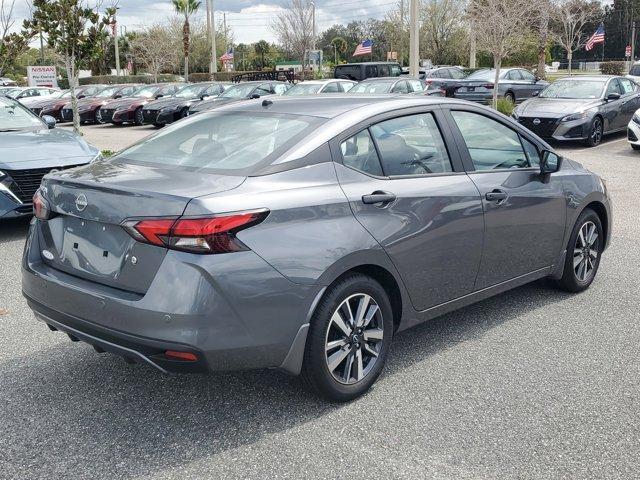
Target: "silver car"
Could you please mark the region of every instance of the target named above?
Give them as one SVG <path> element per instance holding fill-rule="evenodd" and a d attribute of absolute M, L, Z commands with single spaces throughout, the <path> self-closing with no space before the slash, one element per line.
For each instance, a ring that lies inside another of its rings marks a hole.
<path fill-rule="evenodd" d="M 589 288 L 611 235 L 612 211 L 604 181 L 577 163 L 557 156 L 546 143 L 512 120 L 479 105 L 449 99 L 406 96 L 338 95 L 334 96 L 278 97 L 240 102 L 185 119 L 106 160 L 46 176 L 34 200 L 35 219 L 31 225 L 23 262 L 23 291 L 37 318 L 76 341 L 88 342 L 99 352 L 109 351 L 165 372 L 202 372 L 227 369 L 278 368 L 302 376 L 314 391 L 333 401 L 347 401 L 365 392 L 381 374 L 394 334 L 419 323 L 540 278 L 549 277 L 565 290 L 576 292 Z"/>

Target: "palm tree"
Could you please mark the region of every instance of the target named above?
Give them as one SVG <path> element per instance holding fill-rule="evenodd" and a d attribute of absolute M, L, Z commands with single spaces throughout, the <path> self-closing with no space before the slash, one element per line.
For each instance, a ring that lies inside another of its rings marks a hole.
<path fill-rule="evenodd" d="M 338 52 L 339 52 L 344 54 L 347 50 L 348 46 L 346 40 L 342 37 L 336 37 L 331 40 L 330 45 L 334 47 L 335 58 L 334 60 L 337 66 L 339 61 L 339 57 Z"/>
<path fill-rule="evenodd" d="M 270 49 L 270 46 L 268 42 L 264 40 L 260 40 L 254 44 L 254 49 L 256 54 L 260 56 L 261 60 L 261 69 L 264 69 L 265 65 L 265 55 L 269 53 Z"/>
<path fill-rule="evenodd" d="M 183 37 L 183 44 L 185 67 L 184 66 L 185 81 L 188 82 L 189 68 L 190 33 L 190 25 L 189 20 L 190 16 L 196 12 L 201 5 L 201 1 L 191 0 L 172 0 L 174 8 L 178 14 L 182 14 L 184 16 Z"/>

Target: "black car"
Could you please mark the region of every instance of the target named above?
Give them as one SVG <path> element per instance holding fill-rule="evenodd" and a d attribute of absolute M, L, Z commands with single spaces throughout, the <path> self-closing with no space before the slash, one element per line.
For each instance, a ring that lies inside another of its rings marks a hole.
<path fill-rule="evenodd" d="M 514 109 L 512 116 L 519 122 L 541 137 L 558 141 L 571 140 L 581 140 L 589 146 L 595 146 L 601 142 L 603 135 L 625 130 L 634 113 L 640 106 L 640 87 L 628 78 L 616 76 L 577 76 L 560 79 L 549 86 L 536 97 L 526 101 Z"/>
<path fill-rule="evenodd" d="M 144 124 L 151 124 L 160 127 L 185 117 L 189 114 L 189 109 L 195 102 L 217 97 L 228 87 L 233 84 L 216 82 L 189 84 L 179 90 L 172 96 L 159 99 L 148 103 L 143 109 Z"/>
<path fill-rule="evenodd" d="M 462 84 L 459 82 L 467 76 L 465 72 L 461 68 L 452 66 L 448 66 L 444 67 L 439 67 L 428 70 L 420 78 L 424 80 L 426 84 L 442 91 L 445 97 L 453 97 L 456 89 Z"/>
<path fill-rule="evenodd" d="M 500 70 L 499 74 L 498 85 L 495 85 L 495 69 L 484 69 L 476 71 L 465 78 L 459 80 L 459 85 L 455 90 L 454 96 L 461 99 L 483 103 L 487 103 L 492 99 L 494 88 L 498 88 L 498 96 L 509 100 L 514 104 L 534 96 L 547 87 L 549 83 L 536 77 L 533 73 L 521 68 L 507 68 Z"/>
<path fill-rule="evenodd" d="M 360 82 L 350 89 L 348 94 L 394 94 L 392 93 L 408 94 L 416 92 L 423 92 L 425 87 L 422 81 L 414 78 L 409 78 L 403 77 L 372 78 Z"/>
<path fill-rule="evenodd" d="M 392 77 L 401 76 L 402 70 L 399 64 L 395 62 L 363 62 L 361 63 L 353 63 L 337 65 L 334 70 L 334 78 L 339 79 L 346 79 L 356 81 L 361 81 L 369 78 Z"/>
<path fill-rule="evenodd" d="M 245 82 L 233 85 L 226 89 L 222 94 L 215 98 L 201 101 L 193 104 L 189 110 L 189 114 L 197 113 L 204 110 L 208 110 L 234 102 L 251 99 L 256 99 L 266 95 L 281 94 L 287 91 L 291 86 L 289 83 L 277 81 L 253 81 L 249 82 Z"/>

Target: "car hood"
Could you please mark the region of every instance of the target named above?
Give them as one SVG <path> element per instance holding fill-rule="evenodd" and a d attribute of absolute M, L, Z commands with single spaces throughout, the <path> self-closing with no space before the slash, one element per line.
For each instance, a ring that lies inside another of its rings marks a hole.
<path fill-rule="evenodd" d="M 246 100 L 246 98 L 238 98 L 238 99 L 223 97 L 217 97 L 215 98 L 201 101 L 194 105 L 194 110 L 206 110 L 215 108 L 224 105 L 241 101 Z"/>
<path fill-rule="evenodd" d="M 142 97 L 125 97 L 110 101 L 104 104 L 104 108 L 112 109 L 116 109 L 122 107 L 129 106 L 137 102 L 146 103 L 153 100 L 148 98 Z"/>
<path fill-rule="evenodd" d="M 0 169 L 21 169 L 42 168 L 71 165 L 87 162 L 95 158 L 99 151 L 85 142 L 82 138 L 66 130 L 44 128 L 39 130 L 12 132 L 0 132 Z"/>
<path fill-rule="evenodd" d="M 157 110 L 168 107 L 172 107 L 187 106 L 200 99 L 196 98 L 173 97 L 169 97 L 167 98 L 161 98 L 148 103 L 145 108 Z"/>
<path fill-rule="evenodd" d="M 599 99 L 567 99 L 545 98 L 532 98 L 522 103 L 517 109 L 516 113 L 520 116 L 538 116 L 547 117 L 557 115 L 567 115 L 575 112 L 579 112 L 590 108 L 600 106 L 603 102 Z"/>

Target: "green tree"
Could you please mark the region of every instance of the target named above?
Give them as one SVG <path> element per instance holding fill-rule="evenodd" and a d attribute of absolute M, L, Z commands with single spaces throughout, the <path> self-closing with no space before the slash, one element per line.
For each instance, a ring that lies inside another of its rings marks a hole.
<path fill-rule="evenodd" d="M 260 68 L 264 70 L 265 64 L 265 56 L 269 54 L 270 50 L 270 46 L 268 42 L 264 40 L 260 40 L 254 44 L 254 50 L 256 54 L 260 57 Z"/>
<path fill-rule="evenodd" d="M 185 81 L 188 79 L 189 71 L 190 32 L 190 17 L 197 11 L 201 4 L 201 1 L 191 0 L 172 0 L 173 6 L 177 13 L 184 16 L 183 33 L 184 68 Z"/>
<path fill-rule="evenodd" d="M 80 134 L 80 126 L 75 89 L 78 85 L 78 72 L 81 65 L 86 64 L 92 59 L 100 55 L 100 40 L 96 33 L 101 29 L 92 27 L 96 27 L 101 23 L 104 27 L 112 22 L 112 16 L 108 13 L 103 17 L 87 4 L 86 0 L 33 0 L 33 15 L 32 20 L 25 22 L 25 27 L 29 28 L 35 36 L 40 30 L 46 35 L 48 44 L 61 58 L 64 64 L 69 81 L 72 107 L 74 112 L 73 119 L 74 131 Z M 110 12 L 116 9 L 106 9 Z"/>
<path fill-rule="evenodd" d="M 0 76 L 5 74 L 5 71 L 14 66 L 16 57 L 28 50 L 28 45 L 34 34 L 25 29 L 20 33 L 9 33 L 9 30 L 14 26 L 15 22 L 13 15 L 15 0 L 0 0 Z"/>
<path fill-rule="evenodd" d="M 340 54 L 345 54 L 347 51 L 348 45 L 346 40 L 342 37 L 337 36 L 333 38 L 330 43 L 334 48 L 335 61 L 336 65 L 340 62 Z"/>

